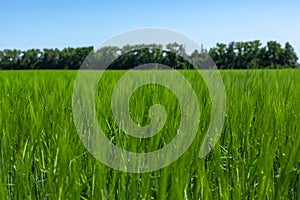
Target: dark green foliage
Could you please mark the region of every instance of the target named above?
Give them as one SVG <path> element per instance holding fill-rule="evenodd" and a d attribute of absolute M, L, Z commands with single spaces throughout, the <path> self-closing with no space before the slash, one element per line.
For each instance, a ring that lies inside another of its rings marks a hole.
<path fill-rule="evenodd" d="M 73 48 L 66 48 L 62 50 L 54 49 L 32 49 L 25 51 L 6 49 L 0 52 L 0 69 L 78 69 L 89 54 L 92 59 L 92 63 L 86 68 L 106 68 L 108 64 L 108 69 L 130 69 L 146 63 L 157 63 L 166 65 L 175 69 L 189 69 L 194 68 L 192 64 L 199 63 L 205 60 L 207 51 L 201 47 L 200 52 L 196 50 L 188 55 L 183 45 L 175 43 L 170 43 L 165 46 L 158 44 L 152 44 L 126 45 L 122 47 L 110 46 L 104 47 L 95 51 L 93 47 Z M 287 42 L 283 48 L 277 41 L 269 41 L 266 46 L 262 48 L 259 40 L 247 42 L 232 42 L 228 44 L 217 43 L 215 47 L 210 49 L 208 53 L 216 64 L 219 69 L 245 69 L 268 68 L 285 68 L 289 67 L 296 68 L 298 58 L 291 44 Z"/>
<path fill-rule="evenodd" d="M 82 48 L 66 48 L 62 50 L 54 49 L 45 49 L 41 50 L 37 49 L 30 49 L 26 51 L 15 50 L 11 50 L 7 49 L 0 51 L 0 69 L 10 70 L 11 69 L 78 69 L 86 56 L 92 51 L 93 47 L 86 47 Z"/>
<path fill-rule="evenodd" d="M 232 42 L 227 45 L 223 44 L 217 43 L 216 47 L 210 49 L 209 54 L 215 62 L 219 69 L 245 69 L 268 68 L 284 68 L 289 67 L 294 68 L 296 67 L 298 58 L 292 46 L 287 42 L 283 49 L 277 41 L 271 41 L 267 42 L 267 46 L 261 48 L 261 44 L 259 40 L 247 42 Z"/>

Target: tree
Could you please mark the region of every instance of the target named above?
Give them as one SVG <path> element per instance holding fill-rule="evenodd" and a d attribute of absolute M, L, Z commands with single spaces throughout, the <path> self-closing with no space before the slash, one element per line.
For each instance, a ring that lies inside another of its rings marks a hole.
<path fill-rule="evenodd" d="M 283 56 L 283 63 L 288 66 L 290 66 L 294 68 L 296 67 L 298 58 L 293 48 L 289 42 L 285 43 L 285 44 Z"/>
<path fill-rule="evenodd" d="M 245 46 L 246 46 L 244 54 L 245 54 L 245 58 L 247 63 L 247 68 L 251 69 L 254 68 L 258 68 L 259 62 L 258 56 L 259 54 L 261 44 L 259 40 L 255 40 L 253 41 L 247 42 Z"/>
<path fill-rule="evenodd" d="M 226 44 L 221 43 L 217 43 L 215 48 L 211 48 L 209 52 L 209 54 L 213 60 L 216 64 L 219 69 L 224 69 L 228 68 L 226 66 Z"/>
<path fill-rule="evenodd" d="M 43 50 L 44 54 L 41 66 L 42 69 L 46 69 L 50 67 L 54 69 L 59 69 L 60 65 L 59 67 L 60 52 L 57 48 L 55 49 L 45 49 Z"/>
<path fill-rule="evenodd" d="M 12 49 L 14 50 L 6 49 L 2 51 L 0 55 L 1 63 L 1 68 L 4 69 L 18 69 L 21 61 L 21 52 L 20 50 Z"/>
<path fill-rule="evenodd" d="M 239 42 L 231 42 L 227 45 L 222 43 L 217 43 L 216 46 L 210 49 L 207 56 L 207 51 L 202 48 L 199 52 L 194 50 L 189 56 L 186 51 L 184 45 L 176 43 L 171 43 L 166 45 L 156 44 L 146 44 L 126 45 L 122 47 L 109 46 L 93 51 L 93 47 L 65 48 L 63 50 L 55 49 L 30 49 L 25 51 L 6 49 L 0 51 L 0 69 L 78 69 L 85 59 L 85 69 L 102 68 L 108 65 L 110 69 L 130 69 L 139 65 L 147 63 L 160 63 L 176 69 L 189 69 L 194 67 L 192 65 L 202 68 L 212 67 L 213 64 L 209 56 L 213 59 L 218 68 L 223 69 L 246 69 L 274 67 L 294 67 L 299 66 L 297 62 L 298 58 L 292 46 L 289 42 L 285 43 L 284 49 L 277 41 L 269 41 L 266 46 L 262 47 L 258 39 L 253 41 Z"/>
<path fill-rule="evenodd" d="M 267 58 L 270 61 L 271 67 L 277 67 L 278 65 L 282 65 L 283 63 L 282 57 L 283 51 L 281 47 L 281 44 L 275 41 L 271 41 L 267 42 Z"/>
<path fill-rule="evenodd" d="M 234 69 L 236 65 L 236 59 L 235 46 L 235 42 L 230 42 L 226 50 L 226 54 L 225 63 L 226 68 L 230 69 Z"/>
<path fill-rule="evenodd" d="M 38 49 L 29 49 L 31 50 L 23 51 L 22 54 L 23 54 L 22 57 L 21 64 L 20 62 L 21 69 L 40 69 L 43 57 L 43 52 Z"/>

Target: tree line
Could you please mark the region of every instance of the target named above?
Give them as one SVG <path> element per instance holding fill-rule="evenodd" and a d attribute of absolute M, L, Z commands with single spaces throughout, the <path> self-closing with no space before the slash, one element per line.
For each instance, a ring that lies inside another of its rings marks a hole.
<path fill-rule="evenodd" d="M 232 42 L 228 44 L 218 43 L 208 51 L 203 48 L 198 51 L 196 50 L 188 55 L 183 44 L 171 43 L 166 45 L 156 44 L 125 45 L 124 47 L 109 46 L 96 50 L 92 47 L 69 48 L 65 48 L 61 50 L 57 49 L 31 49 L 23 51 L 15 49 L 7 49 L 0 51 L 0 69 L 6 70 L 15 69 L 79 69 L 84 60 L 88 55 L 92 62 L 90 62 L 90 67 L 93 68 L 93 64 L 101 62 L 104 65 L 109 64 L 108 69 L 129 69 L 136 66 L 147 63 L 160 63 L 178 69 L 188 69 L 193 68 L 193 64 L 206 61 L 209 55 L 215 63 L 219 69 L 246 69 L 269 68 L 294 68 L 298 66 L 298 58 L 291 44 L 288 42 L 282 47 L 280 43 L 273 41 L 267 42 L 266 46 L 262 46 L 262 43 L 258 40 L 246 42 Z M 84 64 L 88 65 L 87 60 Z"/>
<path fill-rule="evenodd" d="M 261 47 L 262 43 L 258 40 L 247 42 L 232 42 L 227 45 L 221 43 L 217 43 L 216 47 L 210 49 L 209 54 L 215 62 L 219 69 L 242 69 L 265 68 L 277 68 L 290 67 L 295 68 L 298 64 L 297 62 L 298 58 L 291 44 L 288 42 L 286 42 L 283 48 L 281 44 L 275 41 L 269 41 L 265 47 Z"/>

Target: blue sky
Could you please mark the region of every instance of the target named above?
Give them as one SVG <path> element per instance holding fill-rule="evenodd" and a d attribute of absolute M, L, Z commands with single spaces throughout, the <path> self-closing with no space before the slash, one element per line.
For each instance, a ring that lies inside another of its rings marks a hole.
<path fill-rule="evenodd" d="M 153 0 L 149 1 L 135 0 L 116 0 L 106 1 L 94 0 L 84 1 L 66 0 L 34 1 L 0 0 L 0 16 L 1 20 L 0 43 L 0 49 L 11 48 L 23 49 L 36 48 L 74 47 L 96 45 L 121 32 L 142 27 L 157 27 L 175 30 L 189 37 L 208 48 L 214 46 L 217 42 L 244 41 L 258 39 L 264 43 L 270 40 L 275 40 L 283 43 L 289 40 L 300 58 L 300 5 L 299 1 L 293 0 L 284 1 L 280 0 L 252 1 L 236 1 L 232 0 L 222 1 L 213 0 L 209 1 L 165 1 Z"/>

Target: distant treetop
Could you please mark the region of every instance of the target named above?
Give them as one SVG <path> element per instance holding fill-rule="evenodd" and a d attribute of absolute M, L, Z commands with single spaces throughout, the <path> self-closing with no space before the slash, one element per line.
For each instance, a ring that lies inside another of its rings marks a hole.
<path fill-rule="evenodd" d="M 167 44 L 164 49 L 162 44 L 154 44 L 126 45 L 120 48 L 113 46 L 104 47 L 96 51 L 93 47 L 65 48 L 63 50 L 55 49 L 31 49 L 24 51 L 13 49 L 5 49 L 0 52 L 0 69 L 8 70 L 15 69 L 79 69 L 86 57 L 90 54 L 94 54 L 95 59 L 101 59 L 104 57 L 110 60 L 115 60 L 107 67 L 110 69 L 129 69 L 142 64 L 151 63 L 158 63 L 166 65 L 175 69 L 192 69 L 195 62 L 200 62 L 206 59 L 209 54 L 219 69 L 247 69 L 270 68 L 295 68 L 298 64 L 298 58 L 291 44 L 287 41 L 283 48 L 280 43 L 273 41 L 268 42 L 264 47 L 259 40 L 245 42 L 232 42 L 228 44 L 218 43 L 208 51 L 205 49 L 196 50 L 189 55 L 186 51 L 183 45 L 175 43 Z M 189 62 L 186 60 L 183 58 L 188 58 Z"/>

